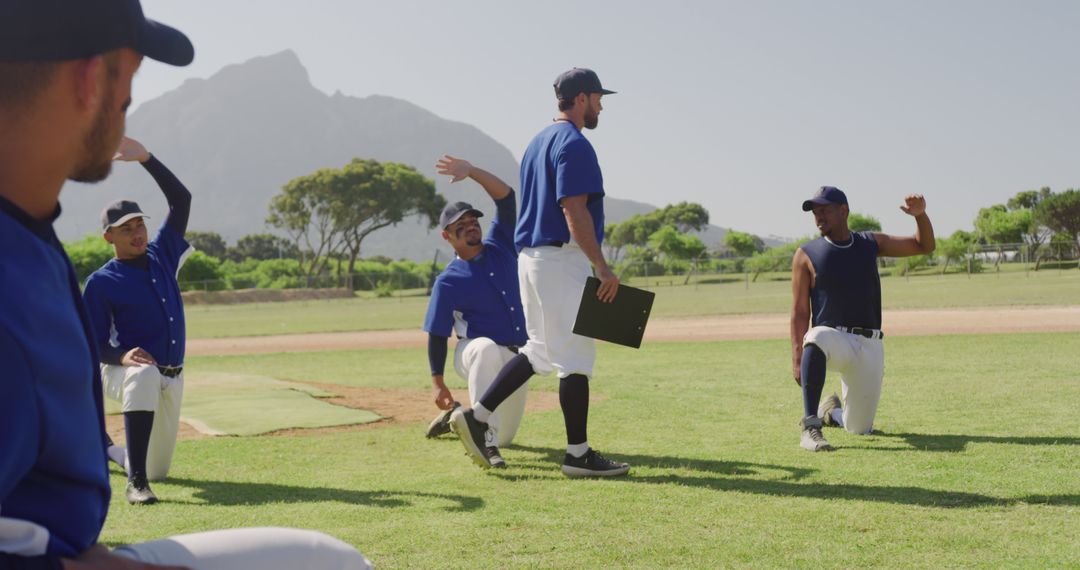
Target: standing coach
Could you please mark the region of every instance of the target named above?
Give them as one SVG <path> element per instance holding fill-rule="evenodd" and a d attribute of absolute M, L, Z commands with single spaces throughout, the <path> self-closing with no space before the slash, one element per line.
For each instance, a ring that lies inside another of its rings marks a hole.
<path fill-rule="evenodd" d="M 126 461 L 110 447 L 110 455 L 126 465 L 128 476 L 126 499 L 133 504 L 152 504 L 158 501 L 147 480 L 158 480 L 167 476 L 176 443 L 183 387 L 182 373 L 185 345 L 184 312 L 177 274 L 186 257 L 193 249 L 184 239 L 190 211 L 191 194 L 175 176 L 137 140 L 124 137 L 115 160 L 139 162 L 159 185 L 168 203 L 169 212 L 155 238 L 148 242 L 147 217 L 135 202 L 123 200 L 108 205 L 100 216 L 105 238 L 112 246 L 116 256 L 91 275 L 86 282 L 84 298 L 99 350 L 104 391 L 108 398 L 121 404 L 126 436 Z"/>
<path fill-rule="evenodd" d="M 529 339 L 518 355 L 506 364 L 482 398 L 469 410 L 456 410 L 452 417 L 456 432 L 475 462 L 484 467 L 483 436 L 489 415 L 535 373 L 545 375 L 554 371 L 560 379 L 559 395 L 567 436 L 567 450 L 561 469 L 567 477 L 624 476 L 630 469 L 629 464 L 608 460 L 591 448 L 587 436 L 589 382 L 595 359 L 595 340 L 572 333 L 582 292 L 593 268 L 601 282 L 597 295 L 602 302 L 613 301 L 620 282 L 605 261 L 601 248 L 604 235 L 603 180 L 594 148 L 580 130 L 597 128 L 602 95 L 615 93 L 603 88 L 597 74 L 588 69 L 575 68 L 560 75 L 554 85 L 560 111 L 553 124 L 541 131 L 529 144 L 521 163 L 522 207 L 515 234 L 515 244 L 519 250 L 518 271 Z"/>

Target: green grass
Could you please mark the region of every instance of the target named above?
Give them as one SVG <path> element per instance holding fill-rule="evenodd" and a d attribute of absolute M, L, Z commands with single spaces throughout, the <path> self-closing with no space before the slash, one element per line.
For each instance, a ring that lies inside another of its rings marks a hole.
<path fill-rule="evenodd" d="M 404 297 L 385 299 L 355 299 L 238 305 L 194 306 L 186 308 L 188 337 L 197 338 L 346 331 L 414 329 L 421 328 L 427 304 L 426 297 Z M 914 277 L 882 277 L 883 301 L 885 309 L 921 309 L 1023 305 L 1080 305 L 1080 271 L 1024 273 L 1017 271 L 971 275 L 930 275 Z M 757 282 L 748 284 L 739 277 L 706 276 L 696 285 L 674 286 L 682 280 L 675 278 L 652 279 L 646 285 L 657 293 L 653 317 L 784 313 L 790 310 L 790 285 L 785 276 L 776 275 L 777 279 L 762 278 Z M 630 282 L 638 287 L 646 284 L 642 278 Z"/>
<path fill-rule="evenodd" d="M 482 472 L 466 460 L 456 440 L 424 440 L 420 424 L 313 437 L 218 438 L 180 442 L 171 479 L 153 487 L 165 501 L 151 508 L 132 508 L 115 495 L 102 540 L 115 544 L 213 528 L 282 524 L 323 530 L 356 545 L 381 568 L 778 567 L 922 567 L 1076 567 L 1080 555 L 1080 419 L 1080 375 L 1075 364 L 1080 333 L 890 338 L 887 342 L 886 384 L 874 435 L 861 437 L 827 430 L 838 452 L 814 455 L 798 448 L 799 391 L 790 378 L 786 341 L 735 341 L 693 344 L 652 344 L 639 351 L 602 345 L 592 392 L 605 397 L 590 409 L 590 439 L 602 452 L 634 463 L 630 477 L 608 481 L 566 480 L 556 470 L 565 444 L 562 417 L 557 410 L 527 416 L 514 446 L 506 450 L 507 471 Z M 427 383 L 423 351 L 392 350 L 191 359 L 193 370 L 248 372 L 355 385 L 423 388 Z M 535 388 L 552 389 L 555 379 L 537 377 Z M 114 472 L 114 489 L 123 489 L 123 478 Z M 838 380 L 830 376 L 828 390 L 838 389 Z"/>

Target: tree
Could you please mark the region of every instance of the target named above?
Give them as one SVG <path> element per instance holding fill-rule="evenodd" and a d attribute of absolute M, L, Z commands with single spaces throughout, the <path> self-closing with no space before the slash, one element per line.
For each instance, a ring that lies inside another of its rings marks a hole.
<path fill-rule="evenodd" d="M 309 175 L 294 179 L 284 186 L 283 192 L 272 199 L 267 223 L 287 232 L 298 248 L 302 239 L 307 244 L 312 256 L 308 276 L 321 273 L 332 254 L 348 254 L 348 270 L 351 274 L 364 239 L 374 231 L 400 222 L 406 217 L 416 214 L 426 219 L 429 227 L 434 227 L 446 200 L 435 192 L 434 182 L 424 177 L 412 167 L 397 163 L 383 163 L 367 159 L 356 159 L 340 169 L 322 169 Z"/>
<path fill-rule="evenodd" d="M 880 232 L 882 229 L 880 222 L 874 217 L 853 212 L 849 212 L 848 221 L 848 226 L 850 231 L 855 232 L 869 231 Z"/>
<path fill-rule="evenodd" d="M 300 259 L 301 255 L 299 249 L 293 241 L 270 234 L 250 234 L 238 240 L 236 246 L 228 250 L 228 258 L 238 262 L 246 259 L 266 260 L 271 259 Z"/>
<path fill-rule="evenodd" d="M 218 290 L 224 288 L 223 274 L 220 260 L 201 251 L 196 251 L 187 257 L 177 276 L 183 290 L 197 289 L 202 290 Z"/>
<path fill-rule="evenodd" d="M 687 202 L 681 202 L 677 204 L 667 206 L 649 215 L 659 220 L 662 225 L 672 225 L 681 232 L 700 231 L 709 224 L 709 212 L 699 204 Z"/>
<path fill-rule="evenodd" d="M 941 273 L 945 273 L 950 262 L 953 261 L 959 262 L 963 260 L 977 240 L 975 234 L 961 230 L 957 230 L 952 235 L 947 238 L 938 239 L 935 254 L 944 261 Z"/>
<path fill-rule="evenodd" d="M 114 257 L 114 251 L 111 245 L 102 238 L 100 234 L 91 234 L 78 241 L 64 245 L 65 250 L 70 258 L 79 282 L 84 281 L 88 276 Z"/>
<path fill-rule="evenodd" d="M 980 209 L 974 223 L 977 234 L 986 244 L 998 244 L 998 253 L 995 264 L 996 268 L 1004 255 L 1002 245 L 1022 242 L 1025 234 L 1031 223 L 1031 215 L 1029 210 L 1019 210 L 1009 211 L 1005 205 L 997 205 Z"/>
<path fill-rule="evenodd" d="M 623 249 L 629 246 L 645 247 L 648 243 L 649 237 L 661 228 L 663 224 L 660 219 L 652 214 L 646 215 L 636 215 L 618 224 L 608 225 L 605 229 L 604 243 L 609 249 L 613 263 L 618 259 Z"/>
<path fill-rule="evenodd" d="M 1049 195 L 1039 202 L 1035 212 L 1035 218 L 1040 223 L 1056 233 L 1071 237 L 1072 244 L 1080 250 L 1080 245 L 1077 240 L 1080 236 L 1080 190 L 1074 189 L 1069 189 L 1062 192 Z"/>
<path fill-rule="evenodd" d="M 1050 187 L 1044 187 L 1039 190 L 1030 190 L 1017 193 L 1014 197 L 1009 199 L 1006 205 L 1009 210 L 1019 217 L 1020 221 L 1026 224 L 1022 237 L 1024 242 L 1027 246 L 1028 256 L 1035 258 L 1035 270 L 1038 271 L 1041 261 L 1041 247 L 1050 237 L 1052 233 L 1040 223 L 1035 214 L 1038 204 L 1052 193 Z"/>
<path fill-rule="evenodd" d="M 197 250 L 220 260 L 225 259 L 227 248 L 226 243 L 220 234 L 213 232 L 207 232 L 187 231 L 184 236 L 185 240 Z"/>
<path fill-rule="evenodd" d="M 751 234 L 733 230 L 729 230 L 724 237 L 723 244 L 739 257 L 749 257 L 756 253 L 764 250 L 764 242 L 757 236 Z"/>
<path fill-rule="evenodd" d="M 669 259 L 674 260 L 691 260 L 700 258 L 706 252 L 706 247 L 698 237 L 679 232 L 674 226 L 666 225 L 649 237 L 649 245 Z"/>

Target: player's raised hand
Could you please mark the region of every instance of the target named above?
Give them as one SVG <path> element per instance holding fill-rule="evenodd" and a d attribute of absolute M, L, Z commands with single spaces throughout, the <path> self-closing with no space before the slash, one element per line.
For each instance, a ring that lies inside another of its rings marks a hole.
<path fill-rule="evenodd" d="M 138 140 L 124 136 L 117 151 L 113 158 L 114 160 L 127 161 L 133 161 L 144 162 L 149 159 L 150 155 L 148 151 Z"/>
<path fill-rule="evenodd" d="M 448 175 L 452 177 L 452 183 L 460 181 L 468 177 L 473 166 L 466 160 L 453 157 L 449 155 L 444 155 L 444 157 L 437 162 L 436 167 L 438 174 Z"/>
<path fill-rule="evenodd" d="M 925 198 L 920 194 L 912 194 L 905 197 L 905 204 L 899 207 L 900 209 L 910 216 L 918 216 L 925 213 L 926 205 Z"/>
<path fill-rule="evenodd" d="M 620 281 L 616 275 L 607 266 L 597 272 L 597 276 L 601 282 L 597 292 L 598 299 L 606 303 L 610 303 L 615 299 Z"/>
<path fill-rule="evenodd" d="M 148 352 L 141 348 L 137 347 L 125 353 L 121 360 L 121 364 L 124 366 L 157 365 L 156 360 Z"/>

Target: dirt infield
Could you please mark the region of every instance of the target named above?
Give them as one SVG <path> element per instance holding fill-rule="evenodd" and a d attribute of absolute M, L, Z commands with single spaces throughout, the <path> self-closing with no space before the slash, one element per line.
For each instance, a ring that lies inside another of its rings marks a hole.
<path fill-rule="evenodd" d="M 888 336 L 900 336 L 987 333 L 1060 332 L 1080 331 L 1080 306 L 1016 308 L 1015 307 L 968 309 L 886 311 L 883 315 L 883 328 Z M 426 334 L 419 330 L 371 331 L 209 339 L 188 339 L 187 354 L 192 356 L 249 354 L 375 348 L 426 347 Z M 737 315 L 655 319 L 649 323 L 645 338 L 645 342 L 684 342 L 722 340 L 788 338 L 788 315 L 776 315 Z"/>

